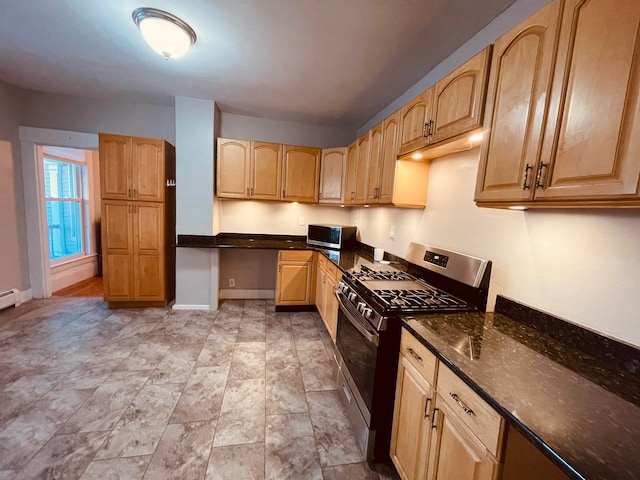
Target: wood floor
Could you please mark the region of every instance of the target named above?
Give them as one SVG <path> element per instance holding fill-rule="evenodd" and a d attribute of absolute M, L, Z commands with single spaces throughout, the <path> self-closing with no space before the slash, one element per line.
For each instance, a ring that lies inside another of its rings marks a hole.
<path fill-rule="evenodd" d="M 52 294 L 53 296 L 62 297 L 103 297 L 103 277 L 93 277 L 57 291 Z"/>

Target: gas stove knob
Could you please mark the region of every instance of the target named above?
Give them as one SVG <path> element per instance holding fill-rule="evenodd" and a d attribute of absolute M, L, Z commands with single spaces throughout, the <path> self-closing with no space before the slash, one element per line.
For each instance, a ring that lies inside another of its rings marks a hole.
<path fill-rule="evenodd" d="M 357 298 L 357 295 L 354 293 L 352 292 L 348 294 L 348 300 L 353 303 L 354 303 Z"/>
<path fill-rule="evenodd" d="M 357 310 L 361 313 L 365 313 L 364 312 L 366 308 L 366 304 L 363 302 L 358 302 L 357 306 Z"/>
<path fill-rule="evenodd" d="M 339 282 L 338 284 L 338 288 L 341 292 L 346 293 L 348 293 L 349 289 L 349 287 L 343 282 Z"/>
<path fill-rule="evenodd" d="M 372 315 L 373 312 L 371 308 L 364 308 L 362 312 L 364 318 L 369 319 L 371 319 Z"/>

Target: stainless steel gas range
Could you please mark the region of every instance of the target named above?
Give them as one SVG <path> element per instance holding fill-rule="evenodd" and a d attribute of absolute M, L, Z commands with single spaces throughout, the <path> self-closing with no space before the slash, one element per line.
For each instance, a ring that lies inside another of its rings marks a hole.
<path fill-rule="evenodd" d="M 367 460 L 388 461 L 401 325 L 400 315 L 413 313 L 477 311 L 485 311 L 491 268 L 490 261 L 434 247 L 411 243 L 407 252 L 408 265 L 403 271 L 390 265 L 362 260 L 344 274 L 336 290 L 339 306 L 336 342 L 339 357 L 338 391 L 350 414 L 351 422 Z"/>

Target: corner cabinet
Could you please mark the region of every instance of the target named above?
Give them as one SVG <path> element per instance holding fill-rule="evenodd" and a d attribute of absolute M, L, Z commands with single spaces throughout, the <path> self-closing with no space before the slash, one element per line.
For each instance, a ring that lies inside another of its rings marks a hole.
<path fill-rule="evenodd" d="M 102 200 L 101 204 L 102 216 L 101 224 L 104 292 L 104 297 L 110 308 L 144 306 L 164 306 L 174 299 L 175 293 L 175 151 L 173 146 L 162 140 L 99 134 L 99 148 L 101 171 Z"/>
<path fill-rule="evenodd" d="M 504 420 L 448 368 L 438 362 L 436 356 L 403 328 L 402 332 L 390 455 L 403 480 L 424 479 L 437 480 L 497 480 L 500 472 L 500 460 L 503 448 Z"/>
<path fill-rule="evenodd" d="M 281 250 L 278 256 L 278 266 L 276 292 L 276 305 L 288 306 L 303 305 L 314 305 L 314 252 L 309 250 Z"/>
<path fill-rule="evenodd" d="M 347 152 L 345 148 L 322 149 L 321 159 L 320 176 L 319 204 L 343 204 L 345 201 L 345 184 L 347 169 Z"/>
<path fill-rule="evenodd" d="M 637 93 L 640 87 L 640 3 L 624 0 L 555 0 L 497 41 L 490 85 L 487 119 L 490 133 L 483 146 L 476 190 L 476 201 L 479 206 L 505 207 L 514 205 L 533 206 L 640 206 L 640 97 Z"/>
<path fill-rule="evenodd" d="M 306 203 L 318 203 L 319 191 L 320 156 L 322 150 L 315 148 L 284 145 L 283 150 L 282 195 L 282 199 L 286 201 L 292 201 Z"/>

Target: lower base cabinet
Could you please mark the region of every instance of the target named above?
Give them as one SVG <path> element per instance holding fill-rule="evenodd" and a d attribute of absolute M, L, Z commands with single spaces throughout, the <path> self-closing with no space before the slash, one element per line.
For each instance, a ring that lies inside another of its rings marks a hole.
<path fill-rule="evenodd" d="M 390 455 L 402 480 L 497 480 L 501 470 L 500 458 L 504 428 L 504 420 L 446 367 L 438 362 L 433 355 L 403 328 L 402 334 Z"/>
<path fill-rule="evenodd" d="M 279 252 L 276 294 L 276 305 L 290 306 L 303 305 L 314 305 L 314 252 L 306 250 L 283 250 Z"/>
<path fill-rule="evenodd" d="M 317 265 L 316 286 L 315 303 L 319 313 L 332 339 L 335 343 L 337 329 L 338 305 L 338 301 L 334 292 L 342 272 L 329 260 L 325 258 L 322 254 L 318 252 L 316 264 Z"/>

